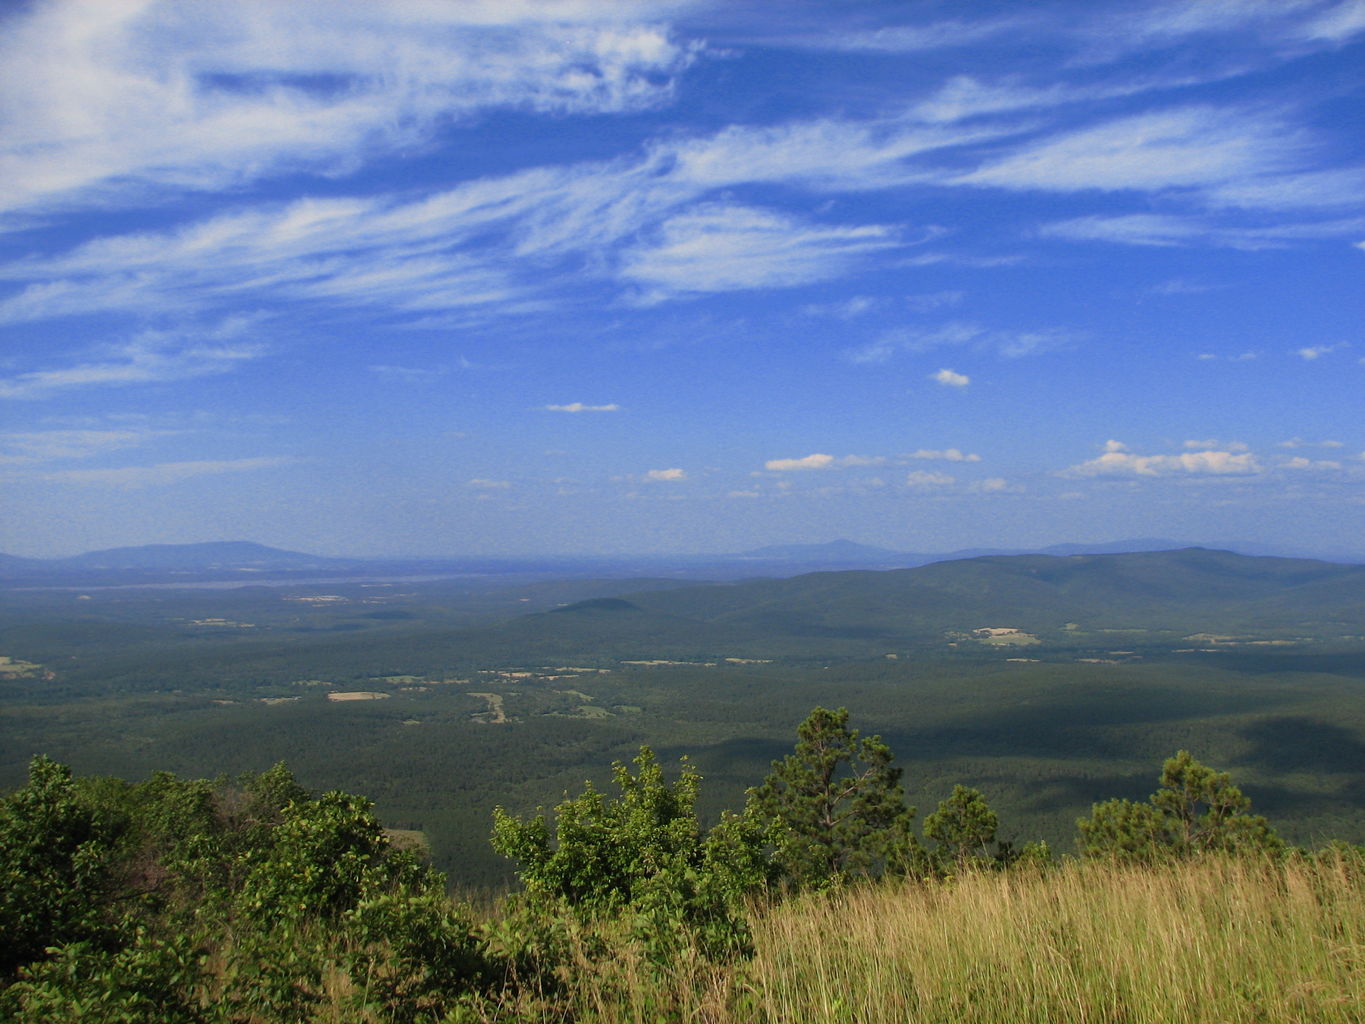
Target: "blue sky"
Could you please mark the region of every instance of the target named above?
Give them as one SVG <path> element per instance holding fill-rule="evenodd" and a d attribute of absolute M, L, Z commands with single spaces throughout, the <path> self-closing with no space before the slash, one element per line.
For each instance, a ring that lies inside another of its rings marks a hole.
<path fill-rule="evenodd" d="M 1042 3 L 683 0 L 235 0 L 66 0 L 5 3 L 0 12 L 0 552 L 48 557 L 115 545 L 236 539 L 333 554 L 497 554 L 727 551 L 840 537 L 914 552 L 1157 536 L 1365 554 L 1365 0 L 1186 0 Z"/>

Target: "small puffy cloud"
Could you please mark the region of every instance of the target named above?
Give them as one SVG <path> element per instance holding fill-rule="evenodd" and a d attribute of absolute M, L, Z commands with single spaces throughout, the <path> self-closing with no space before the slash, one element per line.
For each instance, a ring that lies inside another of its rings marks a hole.
<path fill-rule="evenodd" d="M 1237 453 L 1227 450 L 1196 450 L 1174 455 L 1138 455 L 1121 442 L 1111 440 L 1105 443 L 1105 452 L 1096 458 L 1068 468 L 1062 475 L 1074 477 L 1097 477 L 1102 476 L 1125 477 L 1251 476 L 1262 472 L 1262 467 L 1253 454 L 1246 452 Z"/>
<path fill-rule="evenodd" d="M 727 493 L 727 497 L 733 499 L 755 499 L 761 497 L 760 492 L 756 490 L 733 490 Z"/>
<path fill-rule="evenodd" d="M 674 481 L 680 481 L 686 479 L 686 474 L 684 470 L 680 468 L 669 468 L 667 469 L 656 469 L 647 471 L 645 478 L 650 481 L 657 481 L 661 482 Z"/>
<path fill-rule="evenodd" d="M 777 472 L 831 468 L 837 460 L 830 454 L 814 453 L 804 457 L 767 460 L 765 464 L 765 469 Z"/>
<path fill-rule="evenodd" d="M 976 453 L 965 453 L 955 447 L 941 450 L 919 449 L 904 456 L 909 459 L 926 460 L 937 460 L 953 462 L 979 462 L 982 458 Z"/>
<path fill-rule="evenodd" d="M 1346 342 L 1333 345 L 1327 345 L 1307 346 L 1294 350 L 1296 354 L 1306 361 L 1315 361 L 1321 357 L 1341 348 L 1347 347 Z"/>
<path fill-rule="evenodd" d="M 943 368 L 931 375 L 930 379 L 943 386 L 955 388 L 964 388 L 970 384 L 970 378 L 966 375 L 957 372 L 947 368 Z"/>
<path fill-rule="evenodd" d="M 1294 470 L 1338 470 L 1342 468 L 1342 464 L 1335 460 L 1311 460 L 1302 456 L 1296 456 L 1283 463 L 1283 468 Z"/>
<path fill-rule="evenodd" d="M 473 489 L 480 490 L 505 490 L 511 487 L 510 481 L 484 478 L 473 478 L 467 481 L 467 486 Z"/>
<path fill-rule="evenodd" d="M 815 453 L 801 458 L 768 460 L 765 464 L 765 470 L 776 472 L 836 468 L 848 468 L 867 467 L 883 465 L 888 461 L 886 457 L 851 454 L 839 457 L 821 453 Z"/>
<path fill-rule="evenodd" d="M 580 402 L 574 402 L 566 404 L 550 404 L 543 407 L 547 411 L 572 413 L 593 412 L 610 412 L 619 411 L 620 407 L 617 403 L 611 403 L 599 405 L 590 405 Z"/>
<path fill-rule="evenodd" d="M 991 477 L 973 483 L 969 486 L 969 490 L 976 493 L 1000 493 L 1013 490 L 1019 490 L 1019 487 L 1011 487 L 1005 478 L 997 477 Z"/>
<path fill-rule="evenodd" d="M 917 470 L 909 472 L 905 480 L 905 485 L 914 488 L 931 488 L 949 486 L 955 483 L 955 478 L 947 474 L 929 471 Z"/>

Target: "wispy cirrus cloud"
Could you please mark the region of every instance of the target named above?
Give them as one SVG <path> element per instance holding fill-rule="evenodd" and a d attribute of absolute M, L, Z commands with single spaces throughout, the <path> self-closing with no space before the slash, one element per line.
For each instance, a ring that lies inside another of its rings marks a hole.
<path fill-rule="evenodd" d="M 1141 246 L 1169 247 L 1184 246 L 1213 246 L 1252 251 L 1279 248 L 1302 242 L 1339 239 L 1365 227 L 1365 218 L 1356 218 L 1255 226 L 1220 225 L 1198 215 L 1135 213 L 1122 215 L 1092 215 L 1043 225 L 1038 231 L 1042 236 L 1077 241 L 1096 241 Z"/>
<path fill-rule="evenodd" d="M 1211 106 L 1190 106 L 1133 115 L 1045 138 L 956 179 L 960 184 L 1055 191 L 1096 190 L 1145 190 L 1219 185 L 1251 175 L 1293 167 L 1307 145 L 1303 132 L 1256 111 L 1237 112 Z"/>
<path fill-rule="evenodd" d="M 441 124 L 502 107 L 550 113 L 606 113 L 641 109 L 669 100 L 675 78 L 696 54 L 650 20 L 677 5 L 662 3 L 498 2 L 475 0 L 443 5 L 399 0 L 379 5 L 243 0 L 228 7 L 205 0 L 134 2 L 130 0 L 78 0 L 25 6 L 5 19 L 0 45 L 0 116 L 5 142 L 0 149 L 0 209 L 151 199 L 154 192 L 219 189 L 289 172 L 336 173 L 399 148 L 421 146 Z"/>
<path fill-rule="evenodd" d="M 870 343 L 848 352 L 847 357 L 856 363 L 871 364 L 885 363 L 900 352 L 920 354 L 946 348 L 966 347 L 979 351 L 989 351 L 1012 359 L 1061 349 L 1078 341 L 1081 336 L 1075 332 L 1052 328 L 1030 331 L 994 329 L 969 321 L 953 321 L 934 328 L 894 328 L 883 333 Z"/>
<path fill-rule="evenodd" d="M 139 429 L 50 429 L 37 431 L 0 433 L 0 464 L 15 465 L 33 465 L 68 459 L 85 459 L 112 452 L 141 446 L 166 432 Z"/>
<path fill-rule="evenodd" d="M 262 356 L 267 346 L 251 339 L 258 317 L 233 317 L 205 330 L 145 331 L 124 342 L 98 346 L 85 354 L 85 360 L 62 368 L 30 371 L 0 379 L 0 399 L 40 399 L 68 390 L 98 387 L 117 387 L 179 380 L 225 373 Z"/>
<path fill-rule="evenodd" d="M 878 225 L 824 225 L 772 211 L 726 204 L 704 206 L 681 213 L 661 224 L 656 240 L 628 249 L 622 256 L 620 276 L 646 288 L 640 302 L 651 303 L 687 294 L 795 286 L 846 274 L 864 257 L 898 245 L 893 229 Z"/>

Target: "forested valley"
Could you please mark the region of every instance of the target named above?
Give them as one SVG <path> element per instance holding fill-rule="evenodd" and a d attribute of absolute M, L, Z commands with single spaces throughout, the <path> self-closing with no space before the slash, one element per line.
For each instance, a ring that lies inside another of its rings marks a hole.
<path fill-rule="evenodd" d="M 334 581 L 221 589 L 89 587 L 0 590 L 5 968 L 3 1011 L 15 1020 L 894 1020 L 1053 1019 L 1209 1020 L 1349 1020 L 1361 997 L 1365 603 L 1360 567 L 1189 550 L 1135 555 L 981 558 L 889 572 L 851 571 L 705 585 L 668 580 L 538 579 L 498 588 L 458 581 Z M 888 959 L 878 935 L 892 923 L 913 930 Z M 1204 967 L 1180 973 L 1195 947 Z"/>

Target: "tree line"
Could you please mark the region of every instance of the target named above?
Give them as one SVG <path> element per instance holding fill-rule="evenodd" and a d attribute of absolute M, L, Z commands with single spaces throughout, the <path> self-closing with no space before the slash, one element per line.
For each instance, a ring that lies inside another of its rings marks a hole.
<path fill-rule="evenodd" d="M 702 778 L 685 759 L 671 781 L 649 748 L 614 768 L 613 794 L 588 786 L 553 809 L 523 819 L 498 808 L 491 829 L 494 849 L 517 862 L 521 888 L 483 919 L 448 898 L 444 878 L 390 838 L 364 798 L 340 792 L 309 794 L 283 765 L 232 781 L 188 780 L 160 772 L 135 785 L 111 778 L 75 778 L 67 767 L 41 756 L 30 762 L 28 784 L 0 802 L 0 1017 L 17 1020 L 215 1024 L 308 1020 L 322 1003 L 347 1006 L 348 1019 L 402 1021 L 485 1020 L 510 987 L 550 999 L 584 948 L 610 956 L 609 934 L 630 942 L 660 965 L 688 956 L 727 963 L 753 954 L 749 923 L 756 901 L 892 875 L 938 883 L 974 871 L 1047 870 L 1055 859 L 1044 843 L 1014 846 L 997 838 L 998 820 L 980 791 L 958 785 L 914 833 L 895 760 L 885 742 L 850 729 L 847 710 L 816 707 L 798 729 L 795 747 L 748 796 L 745 808 L 704 829 L 695 811 Z M 1114 799 L 1097 805 L 1077 826 L 1080 856 L 1142 863 L 1214 853 L 1284 855 L 1288 849 L 1230 779 L 1182 751 L 1165 763 L 1156 793 L 1145 803 Z"/>

